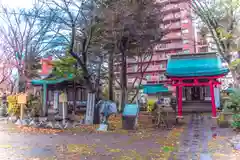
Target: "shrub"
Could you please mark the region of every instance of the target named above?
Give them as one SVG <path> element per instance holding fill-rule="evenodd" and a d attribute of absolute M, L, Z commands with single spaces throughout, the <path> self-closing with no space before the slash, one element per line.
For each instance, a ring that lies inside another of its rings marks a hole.
<path fill-rule="evenodd" d="M 14 115 L 15 116 L 19 116 L 20 114 L 20 106 L 21 105 L 17 104 L 17 95 L 11 95 L 7 97 L 8 107 L 8 114 Z"/>
<path fill-rule="evenodd" d="M 231 125 L 234 129 L 235 128 L 239 129 L 240 127 L 240 90 L 234 90 L 234 92 L 230 94 L 229 98 L 226 100 L 224 108 L 230 109 L 234 114 L 232 118 L 233 118 L 233 121 Z"/>
<path fill-rule="evenodd" d="M 233 123 L 231 124 L 233 128 L 240 129 L 240 114 L 234 114 L 233 117 Z"/>
<path fill-rule="evenodd" d="M 150 112 L 151 112 L 154 106 L 155 100 L 148 100 L 147 104 L 148 106 L 147 107 L 147 111 Z"/>
<path fill-rule="evenodd" d="M 38 116 L 40 115 L 41 107 L 41 101 L 40 97 L 36 96 L 35 96 L 31 94 L 31 95 L 28 96 L 27 106 L 26 104 L 26 106 L 28 110 L 31 114 L 31 116 L 36 117 L 34 116 Z"/>
<path fill-rule="evenodd" d="M 240 90 L 235 90 L 234 92 L 230 94 L 229 98 L 226 100 L 224 108 L 226 107 L 231 110 L 235 113 L 239 113 L 240 111 Z"/>

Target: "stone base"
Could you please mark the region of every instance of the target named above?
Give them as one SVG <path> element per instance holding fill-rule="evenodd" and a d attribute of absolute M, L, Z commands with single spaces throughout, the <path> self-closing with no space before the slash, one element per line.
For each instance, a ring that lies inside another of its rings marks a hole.
<path fill-rule="evenodd" d="M 28 125 L 28 121 L 26 119 L 22 120 L 18 119 L 16 123 L 15 122 L 16 125 L 27 126 Z"/>
<path fill-rule="evenodd" d="M 37 122 L 35 122 L 37 121 L 33 119 L 29 124 L 29 126 L 31 126 L 37 128 L 38 126 Z"/>
<path fill-rule="evenodd" d="M 9 120 L 14 123 L 15 122 L 18 120 L 17 116 L 11 116 L 10 115 Z"/>
<path fill-rule="evenodd" d="M 38 118 L 40 122 L 43 121 L 47 121 L 47 117 L 40 117 Z"/>
<path fill-rule="evenodd" d="M 183 119 L 183 116 L 176 116 L 177 119 Z"/>
<path fill-rule="evenodd" d="M 230 125 L 229 125 L 228 121 L 220 121 L 222 122 L 218 122 L 218 126 L 221 128 L 229 128 Z"/>
<path fill-rule="evenodd" d="M 229 140 L 230 143 L 235 150 L 240 150 L 240 135 L 236 135 L 238 136 L 235 136 L 230 139 Z"/>
<path fill-rule="evenodd" d="M 53 122 L 49 121 L 51 122 L 47 122 L 46 127 L 47 128 L 54 128 L 54 126 Z"/>
<path fill-rule="evenodd" d="M 63 129 L 63 126 L 62 125 L 59 121 L 55 123 L 54 128 L 59 129 Z"/>
<path fill-rule="evenodd" d="M 18 119 L 15 124 L 18 125 L 22 125 L 22 121 L 19 119 Z"/>
<path fill-rule="evenodd" d="M 96 130 L 99 131 L 107 131 L 108 129 L 108 125 L 104 124 L 100 124 L 100 127 Z"/>
<path fill-rule="evenodd" d="M 217 116 L 215 117 L 212 116 L 212 119 L 217 119 L 218 117 Z"/>

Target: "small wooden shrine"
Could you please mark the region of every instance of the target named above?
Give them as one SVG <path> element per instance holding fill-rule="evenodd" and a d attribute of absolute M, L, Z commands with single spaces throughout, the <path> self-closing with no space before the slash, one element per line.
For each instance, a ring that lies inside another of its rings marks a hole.
<path fill-rule="evenodd" d="M 195 53 L 193 54 L 183 54 L 173 55 L 169 58 L 167 66 L 166 75 L 169 80 L 168 84 L 176 88 L 177 104 L 177 108 L 178 118 L 182 118 L 183 106 L 183 101 L 188 101 L 202 103 L 210 100 L 211 104 L 212 117 L 215 118 L 216 116 L 216 104 L 219 103 L 219 96 L 220 98 L 219 89 L 220 82 L 218 79 L 226 75 L 230 70 L 222 65 L 222 61 L 219 55 L 215 53 Z"/>

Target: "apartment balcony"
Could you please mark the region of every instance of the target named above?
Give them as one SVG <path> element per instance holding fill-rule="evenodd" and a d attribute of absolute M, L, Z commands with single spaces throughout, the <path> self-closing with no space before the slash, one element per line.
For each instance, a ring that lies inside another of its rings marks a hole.
<path fill-rule="evenodd" d="M 172 24 L 168 24 L 161 27 L 164 31 L 174 30 L 179 29 L 181 29 L 181 27 L 180 23 L 170 23 Z"/>
<path fill-rule="evenodd" d="M 143 71 L 148 72 L 164 71 L 167 70 L 165 69 L 167 68 L 159 65 L 149 65 L 145 71 L 145 67 L 143 65 Z M 138 70 L 137 67 L 130 67 L 128 68 L 127 69 L 127 73 L 130 73 L 128 74 L 133 73 L 141 72 L 139 68 Z"/>
<path fill-rule="evenodd" d="M 158 76 L 160 75 L 156 76 L 149 76 L 145 79 L 147 79 L 147 82 L 153 82 L 164 81 L 168 79 L 163 75 Z"/>
<path fill-rule="evenodd" d="M 160 4 L 164 4 L 163 3 L 169 2 L 169 0 L 157 0 L 156 2 Z"/>
<path fill-rule="evenodd" d="M 137 78 L 128 78 L 127 81 L 127 86 L 130 87 L 132 86 L 137 87 L 141 84 L 146 84 L 147 81 L 143 78 L 142 80 L 139 78 L 135 79 Z"/>
<path fill-rule="evenodd" d="M 166 67 L 162 67 L 159 65 L 150 65 L 146 70 L 147 72 L 158 71 L 162 70 L 166 70 Z"/>
<path fill-rule="evenodd" d="M 170 12 L 176 11 L 180 11 L 180 7 L 179 4 L 169 4 L 165 6 L 162 10 L 162 12 L 169 12 L 172 11 Z"/>
<path fill-rule="evenodd" d="M 182 37 L 181 32 L 177 32 L 179 33 L 171 33 L 167 34 L 164 36 L 163 36 L 162 40 L 166 40 L 177 39 L 182 39 Z"/>
<path fill-rule="evenodd" d="M 149 57 L 142 60 L 142 63 L 147 63 L 151 61 L 160 61 L 167 60 L 168 57 L 165 56 L 165 57 L 161 55 L 157 54 L 153 55 L 152 57 L 153 58 Z M 130 64 L 134 64 L 141 63 L 141 61 L 139 61 L 132 59 L 127 59 L 127 63 Z M 131 72 L 131 69 L 128 70 Z"/>
<path fill-rule="evenodd" d="M 181 18 L 181 13 L 180 12 L 178 13 L 172 14 L 172 13 L 164 16 L 163 21 L 179 20 L 178 19 L 180 20 Z"/>
<path fill-rule="evenodd" d="M 160 5 L 168 3 L 169 4 L 171 2 L 181 2 L 181 0 L 159 0 L 155 1 L 159 4 L 162 4 Z"/>
<path fill-rule="evenodd" d="M 137 63 L 138 62 L 137 59 L 133 58 L 127 58 L 127 63 Z"/>
<path fill-rule="evenodd" d="M 147 59 L 142 62 L 149 62 L 150 60 L 154 62 L 154 61 L 158 61 L 167 60 L 167 57 L 162 55 L 156 54 L 155 53 L 152 57 L 152 59 Z"/>
<path fill-rule="evenodd" d="M 182 49 L 183 47 L 183 45 L 181 44 L 169 43 L 171 44 L 165 44 L 157 45 L 155 48 L 156 51 L 168 50 L 175 49 Z"/>
<path fill-rule="evenodd" d="M 127 69 L 127 73 L 132 73 L 137 72 L 137 67 L 133 66 L 135 67 L 128 67 Z"/>

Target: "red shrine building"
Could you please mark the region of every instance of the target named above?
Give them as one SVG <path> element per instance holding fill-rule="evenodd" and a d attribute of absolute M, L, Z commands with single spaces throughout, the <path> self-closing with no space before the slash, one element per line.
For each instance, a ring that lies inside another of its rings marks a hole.
<path fill-rule="evenodd" d="M 205 109 L 212 112 L 212 117 L 215 118 L 216 116 L 216 105 L 219 105 L 220 103 L 219 87 L 221 83 L 220 84 L 219 78 L 223 77 L 229 72 L 228 68 L 224 67 L 220 56 L 215 53 L 195 53 L 193 54 L 184 54 L 172 55 L 168 60 L 166 74 L 167 79 L 168 77 L 168 85 L 174 87 L 176 91 L 177 103 L 177 117 L 182 119 L 184 111 L 188 111 L 189 103 L 190 102 L 192 106 L 197 106 L 194 108 L 190 109 L 190 111 L 194 111 L 198 110 L 201 111 Z"/>

